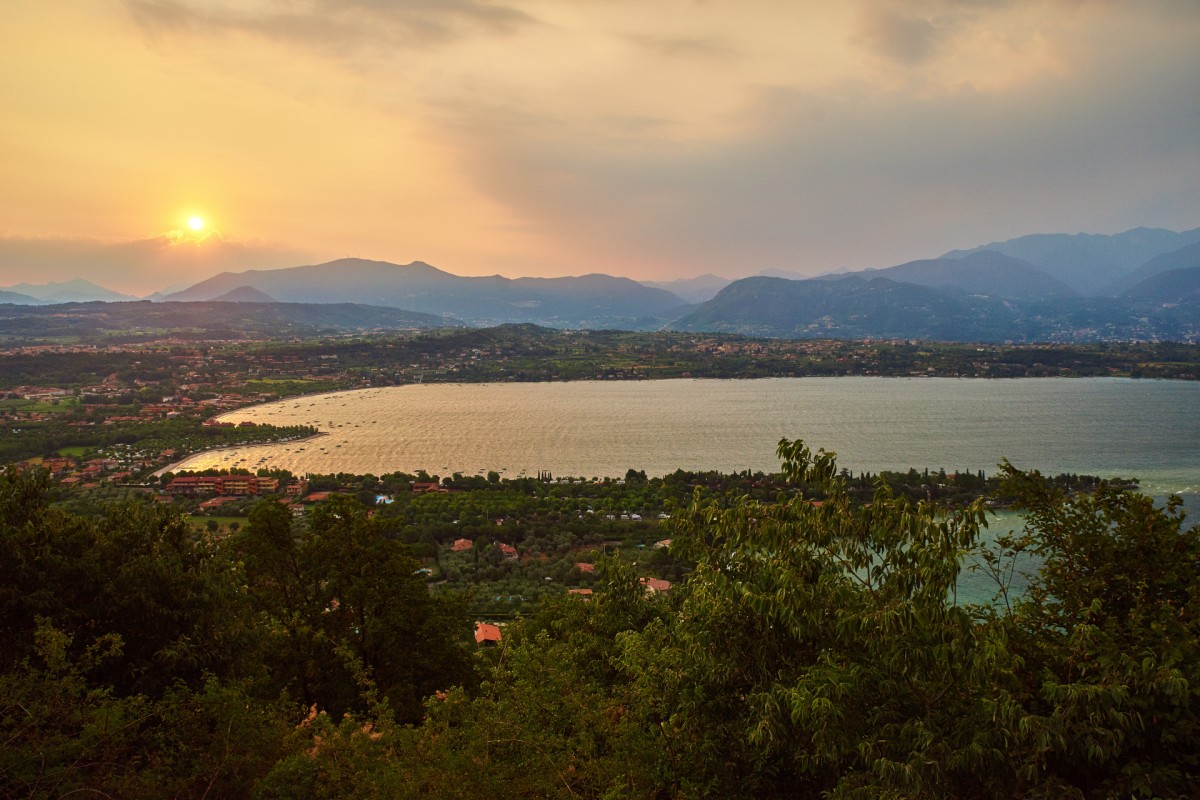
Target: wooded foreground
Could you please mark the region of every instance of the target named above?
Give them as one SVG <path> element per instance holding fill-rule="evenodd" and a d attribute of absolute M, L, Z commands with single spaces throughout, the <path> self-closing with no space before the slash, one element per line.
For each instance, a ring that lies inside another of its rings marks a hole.
<path fill-rule="evenodd" d="M 820 504 L 798 490 L 767 500 L 699 498 L 668 523 L 672 554 L 688 573 L 668 594 L 650 594 L 619 558 L 600 562 L 601 580 L 590 600 L 567 596 L 504 628 L 500 646 L 476 651 L 464 603 L 450 595 L 429 594 L 405 543 L 386 534 L 353 497 L 334 497 L 299 527 L 276 502 L 257 505 L 244 528 L 220 541 L 194 535 L 178 514 L 141 505 L 116 506 L 97 518 L 52 507 L 45 477 L 8 471 L 0 480 L 0 793 L 12 797 L 595 797 L 1189 797 L 1200 777 L 1200 526 L 1185 527 L 1181 510 L 1111 484 L 1069 497 L 1036 474 L 1005 467 L 1006 491 L 1028 510 L 1026 531 L 983 549 L 979 532 L 987 517 L 982 501 L 954 510 L 893 493 L 882 481 L 868 504 L 856 501 L 831 456 L 785 439 L 778 451 L 790 485 L 819 488 Z M 953 592 L 964 555 L 974 551 L 998 580 L 996 603 L 960 606 Z M 1007 592 L 1016 553 L 1035 553 L 1043 565 L 1021 597 Z"/>

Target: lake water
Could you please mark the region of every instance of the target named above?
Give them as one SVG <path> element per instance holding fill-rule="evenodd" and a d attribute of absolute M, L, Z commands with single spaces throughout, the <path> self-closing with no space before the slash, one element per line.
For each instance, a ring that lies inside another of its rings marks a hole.
<path fill-rule="evenodd" d="M 993 471 L 1003 457 L 1022 468 L 1139 478 L 1149 493 L 1200 493 L 1200 383 L 1097 378 L 1008 380 L 842 377 L 828 378 L 414 385 L 306 396 L 243 409 L 220 417 L 223 421 L 313 425 L 328 435 L 300 442 L 234 448 L 200 454 L 181 463 L 183 468 L 280 466 L 296 473 L 384 473 L 393 471 L 472 474 L 495 469 L 507 478 L 547 470 L 558 476 L 622 476 L 631 467 L 657 476 L 676 470 L 776 470 L 775 446 L 783 436 L 838 452 L 840 465 L 854 471 L 919 468 Z"/>

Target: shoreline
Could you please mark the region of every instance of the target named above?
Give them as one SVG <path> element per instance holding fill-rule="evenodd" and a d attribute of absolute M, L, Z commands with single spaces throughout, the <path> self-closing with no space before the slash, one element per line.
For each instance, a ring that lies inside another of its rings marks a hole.
<path fill-rule="evenodd" d="M 230 410 L 219 419 L 246 419 L 278 425 L 311 424 L 330 436 L 321 448 L 300 452 L 283 442 L 215 448 L 176 461 L 171 468 L 215 468 L 276 467 L 293 471 L 371 473 L 424 470 L 438 475 L 493 469 L 507 476 L 545 469 L 563 475 L 620 477 L 631 468 L 660 476 L 676 470 L 770 471 L 779 464 L 772 456 L 780 435 L 801 433 L 805 440 L 839 451 L 840 462 L 855 470 L 913 465 L 991 471 L 1003 455 L 1025 468 L 1116 477 L 1139 476 L 1148 492 L 1195 492 L 1200 483 L 1192 455 L 1181 454 L 1178 439 L 1191 436 L 1197 421 L 1185 413 L 1199 398 L 1187 382 L 1101 377 L 1079 381 L 1066 378 L 896 379 L 889 376 L 864 376 L 852 381 L 821 376 L 816 380 L 799 378 L 727 379 L 693 378 L 638 381 L 427 383 L 424 391 L 397 392 L 398 386 L 323 392 Z M 1134 427 L 1156 441 L 1171 432 L 1162 463 L 1147 461 L 1140 449 L 1114 461 L 1096 437 L 1076 435 L 1100 425 L 1103 430 L 1130 430 L 1129 408 L 1144 401 L 1164 412 Z M 1069 410 L 1080 397 L 1100 403 L 1084 420 Z M 894 431 L 935 431 L 908 443 Z M 688 426 L 703 423 L 704 442 L 693 440 Z M 252 447 L 274 448 L 262 463 Z M 457 437 L 480 443 L 463 453 Z M 983 428 L 969 421 L 981 413 L 989 421 Z M 962 434 L 962 448 L 942 438 Z M 556 450 L 538 446 L 543 439 L 556 441 Z M 1054 445 L 1071 431 L 1070 447 Z"/>
<path fill-rule="evenodd" d="M 194 452 L 152 473 L 150 477 L 159 478 L 164 473 L 177 471 L 181 465 L 194 458 L 210 453 L 238 448 L 272 446 L 284 443 L 302 442 L 309 441 L 329 436 L 328 432 L 318 430 L 318 432 L 309 436 L 261 442 L 257 442 L 208 448 Z"/>

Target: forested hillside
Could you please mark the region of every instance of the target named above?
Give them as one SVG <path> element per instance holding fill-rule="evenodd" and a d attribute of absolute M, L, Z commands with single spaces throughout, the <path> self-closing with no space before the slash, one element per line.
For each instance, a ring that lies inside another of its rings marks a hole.
<path fill-rule="evenodd" d="M 196 535 L 172 512 L 136 503 L 87 517 L 54 506 L 45 476 L 8 470 L 0 482 L 0 797 L 350 797 L 590 797 L 1186 797 L 1200 778 L 1200 527 L 1186 527 L 1180 510 L 1108 483 L 1087 494 L 1068 495 L 1038 475 L 1006 467 L 1005 498 L 1028 509 L 1026 531 L 983 545 L 984 500 L 951 510 L 894 492 L 883 481 L 865 502 L 831 456 L 785 440 L 779 447 L 784 484 L 774 497 L 755 499 L 701 491 L 663 530 L 686 576 L 668 592 L 647 592 L 628 553 L 598 560 L 600 579 L 590 600 L 568 595 L 503 628 L 497 648 L 476 648 L 462 598 L 428 589 L 406 544 L 354 498 L 336 495 L 301 522 L 272 500 L 255 507 L 246 527 L 218 540 Z M 969 552 L 996 578 L 996 602 L 983 607 L 958 604 L 953 588 Z M 1016 554 L 1035 554 L 1043 567 L 1019 596 L 1010 569 Z"/>

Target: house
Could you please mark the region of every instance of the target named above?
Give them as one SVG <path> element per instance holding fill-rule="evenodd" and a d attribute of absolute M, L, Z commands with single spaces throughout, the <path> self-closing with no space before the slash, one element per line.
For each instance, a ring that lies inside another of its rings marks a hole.
<path fill-rule="evenodd" d="M 576 562 L 575 567 L 580 571 L 586 573 L 595 573 L 595 565 L 590 563 L 582 562 Z"/>
<path fill-rule="evenodd" d="M 502 637 L 500 628 L 494 624 L 481 622 L 477 622 L 474 636 L 477 644 L 484 646 L 494 646 L 500 643 Z"/>
<path fill-rule="evenodd" d="M 671 588 L 671 584 L 669 581 L 655 578 L 641 578 L 640 583 L 644 586 L 647 594 L 667 593 Z"/>
<path fill-rule="evenodd" d="M 443 493 L 449 491 L 436 482 L 415 482 L 411 485 L 413 494 L 434 493 Z"/>
<path fill-rule="evenodd" d="M 258 477 L 246 475 L 226 475 L 222 476 L 176 476 L 165 489 L 168 493 L 176 495 L 194 495 L 202 493 L 212 493 L 235 496 L 245 496 L 258 494 L 261 490 Z"/>
<path fill-rule="evenodd" d="M 182 495 L 193 496 L 200 493 L 212 493 L 216 491 L 216 481 L 214 476 L 176 476 L 172 480 L 164 490 L 168 493 L 174 495 Z"/>
<path fill-rule="evenodd" d="M 568 594 L 582 597 L 586 599 L 590 598 L 593 593 L 593 590 L 589 588 L 576 588 L 574 589 L 568 589 Z"/>
<path fill-rule="evenodd" d="M 219 507 L 235 500 L 235 498 L 231 496 L 217 496 L 202 502 L 199 507 L 201 510 L 206 510 Z"/>
<path fill-rule="evenodd" d="M 222 494 L 243 496 L 257 494 L 259 490 L 259 480 L 256 476 L 238 475 L 231 475 L 218 479 L 219 490 Z"/>
<path fill-rule="evenodd" d="M 461 552 L 472 549 L 474 545 L 470 539 L 461 538 L 454 541 L 451 546 L 451 550 L 454 552 Z"/>
<path fill-rule="evenodd" d="M 74 462 L 70 458 L 62 457 L 47 457 L 42 460 L 42 467 L 48 470 L 52 476 L 57 476 L 74 466 Z"/>
<path fill-rule="evenodd" d="M 497 543 L 497 546 L 506 560 L 507 559 L 514 560 L 518 558 L 518 553 L 516 547 L 503 543 Z"/>

